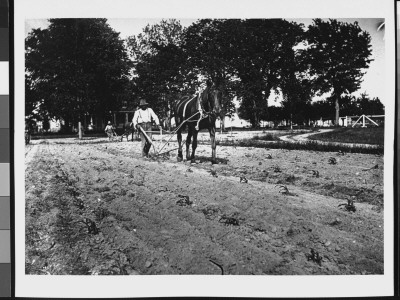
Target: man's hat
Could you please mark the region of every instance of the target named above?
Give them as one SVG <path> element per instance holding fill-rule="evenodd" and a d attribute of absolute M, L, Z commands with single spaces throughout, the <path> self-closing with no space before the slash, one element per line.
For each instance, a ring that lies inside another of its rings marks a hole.
<path fill-rule="evenodd" d="M 149 104 L 145 101 L 147 100 L 141 99 L 140 102 L 139 106 L 141 106 L 139 107 L 147 105 Z"/>

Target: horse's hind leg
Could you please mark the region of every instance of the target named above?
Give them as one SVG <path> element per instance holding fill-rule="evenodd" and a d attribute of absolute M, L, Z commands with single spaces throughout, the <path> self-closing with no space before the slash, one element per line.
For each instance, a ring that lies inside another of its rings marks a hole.
<path fill-rule="evenodd" d="M 179 162 L 183 160 L 182 149 L 182 135 L 181 130 L 178 130 L 177 134 L 178 148 L 179 146 L 178 151 L 177 161 L 179 161 Z"/>
<path fill-rule="evenodd" d="M 192 152 L 191 157 L 191 162 L 195 162 L 195 153 L 197 146 L 197 142 L 198 132 L 196 129 L 193 134 Z"/>
<path fill-rule="evenodd" d="M 190 158 L 190 148 L 191 140 L 193 132 L 194 131 L 192 126 L 188 126 L 188 132 L 186 140 L 186 158 L 189 162 Z"/>
<path fill-rule="evenodd" d="M 216 164 L 216 148 L 215 131 L 215 127 L 210 127 L 209 130 L 211 143 L 212 149 L 212 164 Z"/>

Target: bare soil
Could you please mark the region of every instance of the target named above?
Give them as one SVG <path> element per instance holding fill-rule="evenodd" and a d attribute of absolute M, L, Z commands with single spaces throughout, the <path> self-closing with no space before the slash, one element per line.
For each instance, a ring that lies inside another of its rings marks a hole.
<path fill-rule="evenodd" d="M 316 274 L 383 274 L 383 156 L 372 155 L 235 147 L 217 147 L 218 165 L 210 164 L 211 149 L 209 145 L 198 145 L 196 164 L 176 161 L 176 150 L 167 155 L 145 160 L 140 157 L 140 142 L 108 142 L 104 139 L 36 140 L 26 147 L 26 274 L 118 274 L 122 275 L 145 274 L 221 274 L 228 275 L 251 274 L 297 275 Z M 354 201 L 354 207 L 349 205 L 348 199 Z M 168 148 L 176 147 L 174 142 Z"/>

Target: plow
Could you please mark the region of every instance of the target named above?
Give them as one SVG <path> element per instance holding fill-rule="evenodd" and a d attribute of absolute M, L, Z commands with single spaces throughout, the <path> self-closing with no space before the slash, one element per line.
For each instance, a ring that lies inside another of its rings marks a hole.
<path fill-rule="evenodd" d="M 154 151 L 154 156 L 159 156 L 164 155 L 172 151 L 179 149 L 178 147 L 172 148 L 174 149 L 165 150 L 162 152 L 161 152 L 169 142 L 171 140 L 175 133 L 174 131 L 172 132 L 167 132 L 171 134 L 171 137 L 165 143 L 158 147 L 156 147 L 154 142 L 143 129 L 139 124 L 138 126 L 138 130 L 143 134 L 146 139 L 151 145 Z"/>
<path fill-rule="evenodd" d="M 144 135 L 146 139 L 151 145 L 154 151 L 154 156 L 157 156 L 164 155 L 172 151 L 179 149 L 179 147 L 176 147 L 172 149 L 166 150 L 163 152 L 161 152 L 170 141 L 182 126 L 191 119 L 199 113 L 196 113 L 191 116 L 183 121 L 175 130 L 171 131 L 167 131 L 162 129 L 159 131 L 149 131 L 152 133 L 160 133 L 162 137 L 162 133 L 164 132 L 170 135 L 169 139 L 163 144 L 157 150 L 153 140 L 149 137 L 145 130 L 139 125 L 137 127 L 140 132 Z"/>

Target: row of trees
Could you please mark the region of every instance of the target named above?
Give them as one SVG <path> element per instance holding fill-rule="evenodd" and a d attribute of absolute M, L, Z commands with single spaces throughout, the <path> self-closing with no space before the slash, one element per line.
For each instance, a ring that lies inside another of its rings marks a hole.
<path fill-rule="evenodd" d="M 300 125 L 307 125 L 310 120 L 316 120 L 320 118 L 334 120 L 335 116 L 335 102 L 331 99 L 327 99 L 323 101 L 317 101 L 310 103 L 300 102 L 302 103 L 296 103 L 295 109 L 291 111 L 291 107 L 285 106 L 276 107 L 276 106 L 269 107 L 267 114 L 262 116 L 262 119 L 272 121 L 277 125 L 284 120 Z M 379 98 L 370 98 L 367 94 L 363 93 L 359 97 L 349 96 L 342 97 L 339 108 L 342 116 L 359 116 L 363 114 L 368 115 L 384 115 L 384 107 Z"/>
<path fill-rule="evenodd" d="M 235 111 L 232 100 L 236 95 L 240 100 L 239 116 L 250 121 L 255 128 L 262 119 L 270 118 L 268 100 L 273 91 L 282 97 L 282 107 L 293 115 L 301 108 L 307 111 L 314 96 L 328 94 L 328 102 L 334 104 L 335 120 L 339 119 L 339 111 L 351 94 L 359 89 L 363 74 L 371 61 L 371 39 L 369 34 L 361 29 L 357 23 L 344 23 L 333 19 L 328 21 L 317 19 L 307 29 L 301 24 L 280 19 L 201 19 L 184 29 L 177 20 L 163 20 L 159 24 L 146 26 L 139 35 L 130 37 L 125 41 L 108 25 L 106 19 L 50 19 L 50 26 L 46 29 L 33 29 L 26 40 L 26 113 L 30 116 L 64 119 L 67 123 L 78 120 L 85 114 L 99 114 L 120 108 L 124 101 L 138 101 L 138 97 L 145 97 L 163 119 L 169 120 L 171 104 L 183 94 L 193 94 L 200 81 L 210 79 L 223 90 L 223 113 L 229 116 Z"/>

